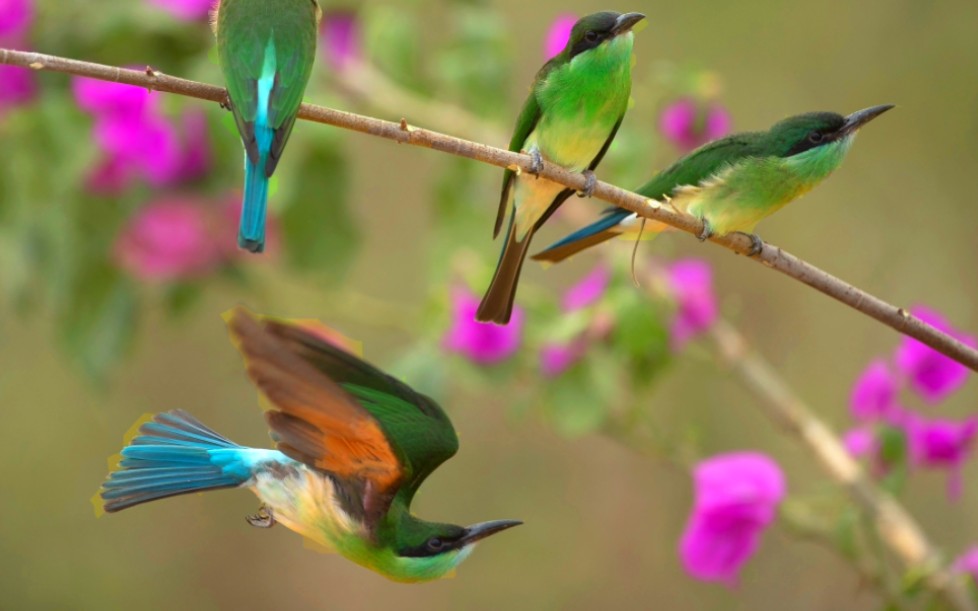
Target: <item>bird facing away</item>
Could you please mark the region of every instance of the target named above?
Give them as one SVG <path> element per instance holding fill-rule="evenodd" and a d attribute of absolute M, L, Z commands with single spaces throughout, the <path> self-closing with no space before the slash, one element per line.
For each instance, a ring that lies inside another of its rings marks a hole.
<path fill-rule="evenodd" d="M 317 33 L 321 12 L 316 0 L 220 0 L 212 16 L 212 24 L 217 40 L 219 62 L 225 78 L 231 109 L 245 149 L 245 181 L 238 239 L 239 247 L 258 254 L 264 250 L 266 210 L 269 180 L 276 168 L 291 133 L 314 62 Z"/>
<path fill-rule="evenodd" d="M 432 400 L 323 339 L 331 332 L 327 328 L 256 318 L 240 307 L 226 316 L 231 336 L 244 357 L 248 374 L 272 406 L 265 416 L 278 450 L 238 446 L 180 410 L 160 413 L 140 428 L 136 437 L 123 449 L 117 470 L 110 473 L 100 492 L 106 512 L 118 511 L 138 504 L 180 494 L 232 487 L 249 487 L 262 501 L 258 514 L 246 518 L 252 526 L 269 527 L 279 523 L 309 539 L 391 579 L 404 582 L 421 582 L 446 576 L 469 555 L 475 544 L 485 537 L 521 523 L 510 520 L 486 522 L 466 527 L 417 519 L 409 510 L 415 492 L 428 475 L 457 451 L 458 443 L 452 424 L 441 408 Z"/>
<path fill-rule="evenodd" d="M 708 143 L 684 157 L 637 189 L 636 193 L 648 198 L 671 203 L 676 209 L 690 213 L 704 221 L 704 230 L 699 239 L 735 232 L 750 233 L 753 243 L 752 254 L 759 252 L 762 242 L 753 232 L 757 223 L 816 186 L 840 166 L 861 127 L 894 106 L 881 105 L 858 111 L 847 116 L 826 112 L 807 113 L 782 120 L 767 131 L 736 134 Z M 556 263 L 582 250 L 621 234 L 639 230 L 641 222 L 633 212 L 617 207 L 605 209 L 601 219 L 573 233 L 533 256 L 534 260 Z M 650 221 L 645 230 L 654 233 L 670 229 L 666 224 Z"/>
<path fill-rule="evenodd" d="M 638 13 L 599 12 L 582 18 L 573 26 L 567 46 L 538 71 L 517 122 L 508 150 L 529 152 L 538 171 L 545 159 L 572 171 L 583 171 L 588 179 L 584 195 L 589 196 L 595 182 L 593 172 L 611 144 L 627 109 L 631 87 L 633 28 L 645 16 Z M 498 236 L 505 216 L 509 214 L 508 228 L 499 262 L 489 288 L 477 311 L 476 320 L 506 325 L 510 319 L 519 276 L 533 234 L 574 191 L 564 186 L 535 176 L 506 170 L 493 237 Z"/>

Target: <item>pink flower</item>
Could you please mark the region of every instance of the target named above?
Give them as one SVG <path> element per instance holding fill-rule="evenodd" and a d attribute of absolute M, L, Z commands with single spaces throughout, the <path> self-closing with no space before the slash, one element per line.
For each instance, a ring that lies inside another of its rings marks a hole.
<path fill-rule="evenodd" d="M 34 98 L 37 90 L 33 75 L 29 69 L 18 66 L 0 65 L 0 116 L 5 109 L 26 104 Z"/>
<path fill-rule="evenodd" d="M 114 249 L 114 255 L 118 265 L 140 280 L 165 282 L 185 280 L 203 276 L 217 268 L 225 260 L 216 242 L 213 218 L 200 202 L 174 197 L 166 197 L 145 205 L 133 216 L 117 239 Z"/>
<path fill-rule="evenodd" d="M 929 420 L 919 417 L 910 418 L 905 427 L 910 446 L 911 456 L 915 464 L 926 467 L 945 468 L 949 470 L 948 495 L 953 501 L 960 497 L 961 489 L 961 468 L 973 450 L 975 436 L 978 431 L 978 416 L 973 416 L 961 422 L 937 419 Z"/>
<path fill-rule="evenodd" d="M 674 351 L 678 351 L 690 340 L 711 327 L 719 314 L 712 286 L 712 272 L 708 262 L 697 259 L 684 259 L 675 262 L 667 268 L 667 280 L 677 304 L 677 310 L 671 325 L 671 344 Z"/>
<path fill-rule="evenodd" d="M 76 77 L 72 82 L 74 94 L 79 106 L 94 116 L 93 137 L 105 155 L 89 177 L 88 186 L 95 192 L 114 194 L 124 189 L 134 180 L 141 179 L 154 186 L 165 186 L 185 181 L 205 174 L 210 164 L 205 116 L 199 112 L 191 112 L 183 116 L 179 125 L 164 116 L 159 107 L 159 94 L 128 85 Z"/>
<path fill-rule="evenodd" d="M 539 366 L 544 376 L 548 378 L 555 378 L 563 373 L 572 366 L 585 354 L 587 343 L 581 340 L 577 340 L 566 343 L 549 343 L 542 346 L 539 353 L 540 361 Z"/>
<path fill-rule="evenodd" d="M 486 365 L 498 363 L 511 357 L 518 349 L 521 343 L 524 315 L 521 308 L 515 306 L 509 324 L 504 326 L 475 322 L 475 316 L 479 303 L 478 297 L 465 289 L 457 288 L 452 291 L 453 313 L 453 322 L 443 339 L 443 345 L 447 350 L 458 353 L 477 364 Z"/>
<path fill-rule="evenodd" d="M 207 17 L 212 7 L 217 4 L 218 0 L 149 0 L 150 4 L 154 5 L 167 12 L 179 19 L 187 21 L 194 21 L 203 19 Z"/>
<path fill-rule="evenodd" d="M 557 16 L 551 25 L 547 33 L 544 51 L 545 59 L 549 59 L 561 53 L 568 43 L 572 29 L 578 19 L 574 14 L 565 13 Z"/>
<path fill-rule="evenodd" d="M 701 580 L 722 582 L 729 586 L 735 586 L 741 566 L 756 552 L 764 531 L 776 516 L 777 507 L 785 493 L 784 477 L 777 463 L 763 453 L 741 452 L 718 455 L 699 463 L 694 471 L 695 498 L 692 512 L 681 539 L 679 551 L 685 568 L 693 577 Z"/>
<path fill-rule="evenodd" d="M 875 433 L 873 429 L 865 426 L 855 428 L 851 429 L 843 435 L 843 444 L 849 453 L 856 458 L 860 458 L 875 455 L 878 450 L 878 443 L 875 437 Z"/>
<path fill-rule="evenodd" d="M 356 14 L 353 10 L 345 9 L 335 9 L 324 13 L 321 25 L 321 39 L 323 52 L 331 67 L 338 71 L 346 70 L 362 60 L 362 55 L 359 25 Z"/>
<path fill-rule="evenodd" d="M 23 38 L 32 24 L 35 16 L 33 0 L 0 0 L 0 38 L 5 44 L 14 40 L 19 40 Z"/>
<path fill-rule="evenodd" d="M 963 385 L 969 374 L 967 367 L 927 346 L 918 340 L 904 336 L 895 354 L 894 358 L 897 366 L 907 377 L 912 388 L 926 401 L 932 404 L 938 403 Z M 924 322 L 972 347 L 978 347 L 978 343 L 973 336 L 954 331 L 944 317 L 934 310 L 921 306 L 911 308 L 911 314 L 919 318 Z"/>
<path fill-rule="evenodd" d="M 564 311 L 569 312 L 585 308 L 597 302 L 603 295 L 610 281 L 610 273 L 604 265 L 598 264 L 591 273 L 584 277 L 581 281 L 570 288 L 564 295 L 562 304 Z"/>
<path fill-rule="evenodd" d="M 854 385 L 850 398 L 850 409 L 856 420 L 862 422 L 878 420 L 890 415 L 896 406 L 896 397 L 898 390 L 898 381 L 889 368 L 885 361 L 879 359 L 872 361 Z"/>
<path fill-rule="evenodd" d="M 728 111 L 720 105 L 714 103 L 708 107 L 700 101 L 690 98 L 681 98 L 666 106 L 660 114 L 659 127 L 664 137 L 683 152 L 688 152 L 710 141 L 728 135 L 732 126 L 732 120 Z"/>
<path fill-rule="evenodd" d="M 978 546 L 973 546 L 955 560 L 953 564 L 953 570 L 959 573 L 969 574 L 978 584 Z"/>

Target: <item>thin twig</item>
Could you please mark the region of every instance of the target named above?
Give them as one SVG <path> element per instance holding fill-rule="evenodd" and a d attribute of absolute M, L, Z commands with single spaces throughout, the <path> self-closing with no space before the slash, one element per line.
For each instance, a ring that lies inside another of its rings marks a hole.
<path fill-rule="evenodd" d="M 978 351 L 912 316 L 904 309 L 890 304 L 768 243 L 754 259 L 797 280 L 917 340 L 978 372 Z M 532 164 L 531 157 L 412 126 L 404 119 L 397 123 L 303 103 L 298 117 L 408 144 L 432 149 L 502 167 L 529 172 Z M 223 88 L 169 76 L 148 67 L 144 70 L 132 70 L 30 52 L 0 49 L 0 63 L 29 67 L 38 70 L 51 70 L 117 82 L 224 103 L 227 97 Z M 599 180 L 593 193 L 594 197 L 614 204 L 647 218 L 662 222 L 697 236 L 703 229 L 702 220 Z M 577 190 L 584 190 L 585 176 L 546 162 L 539 176 Z M 736 253 L 746 255 L 751 249 L 751 240 L 743 234 L 732 234 L 710 240 Z"/>
<path fill-rule="evenodd" d="M 874 524 L 880 536 L 910 572 L 922 575 L 930 587 L 943 595 L 952 609 L 973 611 L 977 609 L 960 577 L 949 572 L 915 520 L 892 496 L 878 488 L 849 454 L 835 435 L 787 385 L 770 364 L 748 346 L 747 342 L 731 325 L 721 320 L 712 327 L 711 334 L 723 362 L 734 371 L 759 398 L 767 416 L 787 432 L 795 436 L 811 450 L 831 477 L 843 486 L 854 501 Z"/>

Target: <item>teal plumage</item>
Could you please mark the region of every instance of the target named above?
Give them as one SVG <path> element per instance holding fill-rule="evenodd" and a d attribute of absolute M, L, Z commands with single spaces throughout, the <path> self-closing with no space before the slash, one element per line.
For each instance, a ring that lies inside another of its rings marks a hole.
<path fill-rule="evenodd" d="M 276 168 L 291 133 L 314 62 L 318 24 L 321 14 L 316 0 L 221 0 L 214 19 L 219 61 L 225 78 L 232 111 L 245 148 L 245 184 L 238 240 L 239 246 L 253 252 L 261 252 L 264 248 L 268 182 Z"/>

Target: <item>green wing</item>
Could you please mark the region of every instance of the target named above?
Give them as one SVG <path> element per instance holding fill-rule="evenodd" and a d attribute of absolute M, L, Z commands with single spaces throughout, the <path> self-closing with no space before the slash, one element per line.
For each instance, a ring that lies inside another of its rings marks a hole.
<path fill-rule="evenodd" d="M 292 352 L 334 381 L 357 400 L 360 405 L 370 413 L 384 432 L 388 442 L 404 466 L 405 483 L 414 490 L 437 467 L 457 452 L 458 440 L 452 424 L 440 406 L 433 400 L 358 358 L 329 344 L 299 327 L 270 320 L 264 323 L 270 334 L 284 341 Z"/>
<path fill-rule="evenodd" d="M 269 99 L 268 122 L 273 131 L 273 139 L 268 162 L 265 169 L 267 176 L 273 172 L 291 132 L 315 60 L 318 6 L 314 0 L 291 0 L 276 2 L 264 0 L 224 0 L 218 14 L 217 36 L 219 57 L 237 125 L 249 156 L 256 164 L 259 158 L 254 132 L 254 123 L 258 114 L 258 84 L 264 65 L 265 51 L 274 36 L 276 72 Z"/>
<path fill-rule="evenodd" d="M 542 114 L 542 110 L 536 97 L 536 88 L 546 78 L 549 73 L 560 61 L 558 56 L 549 61 L 540 69 L 535 77 L 530 93 L 525 102 L 518 117 L 508 150 L 518 152 L 522 150 L 527 139 L 538 123 Z M 499 205 L 494 229 L 493 238 L 497 237 L 508 212 L 512 183 L 516 175 L 515 170 L 505 169 Z"/>
<path fill-rule="evenodd" d="M 689 185 L 697 185 L 743 159 L 761 154 L 760 141 L 762 134 L 756 133 L 744 133 L 727 137 L 707 144 L 687 155 L 637 189 L 636 193 L 648 198 L 659 200 L 672 195 L 676 188 Z"/>

